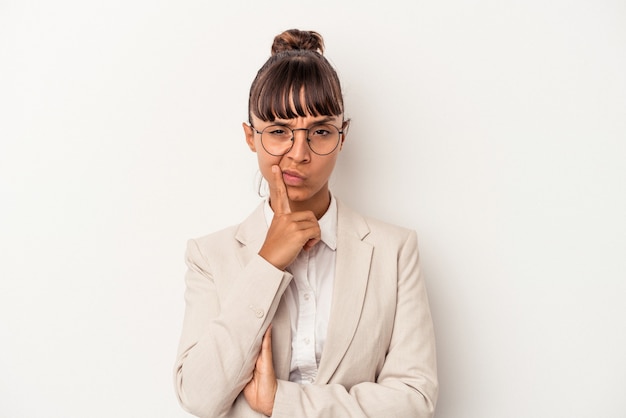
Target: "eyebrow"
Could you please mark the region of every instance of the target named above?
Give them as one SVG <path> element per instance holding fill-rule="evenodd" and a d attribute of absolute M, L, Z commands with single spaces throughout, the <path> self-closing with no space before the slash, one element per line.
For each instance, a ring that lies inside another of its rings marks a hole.
<path fill-rule="evenodd" d="M 312 121 L 310 125 L 314 125 L 320 123 L 330 122 L 334 122 L 336 118 L 340 116 L 341 115 L 338 115 L 334 116 L 324 116 L 323 118 Z M 290 127 L 294 125 L 291 121 L 292 120 L 285 120 L 276 118 L 271 124 L 275 124 L 284 126 L 288 126 Z"/>

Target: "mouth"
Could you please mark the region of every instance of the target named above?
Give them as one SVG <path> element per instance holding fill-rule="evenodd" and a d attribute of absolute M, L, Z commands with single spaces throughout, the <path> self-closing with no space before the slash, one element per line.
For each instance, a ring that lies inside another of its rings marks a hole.
<path fill-rule="evenodd" d="M 283 179 L 286 185 L 289 186 L 296 186 L 300 185 L 304 183 L 305 179 L 302 175 L 294 171 L 286 170 L 284 171 L 283 172 Z"/>

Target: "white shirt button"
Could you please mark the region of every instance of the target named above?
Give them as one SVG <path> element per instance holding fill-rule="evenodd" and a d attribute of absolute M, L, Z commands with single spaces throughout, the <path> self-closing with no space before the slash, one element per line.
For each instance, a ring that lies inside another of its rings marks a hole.
<path fill-rule="evenodd" d="M 307 345 L 310 343 L 310 339 L 307 337 L 304 339 L 304 343 Z"/>
<path fill-rule="evenodd" d="M 305 301 L 308 301 L 310 299 L 310 295 L 309 293 L 305 293 L 304 296 Z"/>

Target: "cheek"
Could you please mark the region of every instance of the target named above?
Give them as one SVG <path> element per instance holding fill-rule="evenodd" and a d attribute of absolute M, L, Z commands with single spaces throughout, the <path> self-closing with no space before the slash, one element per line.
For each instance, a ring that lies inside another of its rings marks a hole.
<path fill-rule="evenodd" d="M 334 169 L 336 162 L 336 156 L 332 158 L 331 158 L 327 161 L 325 163 L 323 170 L 325 177 L 330 177 Z"/>
<path fill-rule="evenodd" d="M 270 179 L 272 175 L 271 168 L 274 165 L 280 165 L 281 157 L 275 157 L 271 156 L 264 152 L 257 152 L 257 156 L 258 164 L 261 173 L 266 180 Z"/>

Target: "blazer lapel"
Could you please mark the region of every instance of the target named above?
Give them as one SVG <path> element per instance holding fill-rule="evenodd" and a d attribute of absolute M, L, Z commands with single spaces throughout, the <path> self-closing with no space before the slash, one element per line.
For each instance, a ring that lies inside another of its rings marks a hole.
<path fill-rule="evenodd" d="M 291 352 L 291 327 L 289 314 L 286 303 L 283 302 L 281 296 L 281 301 L 272 320 L 272 352 L 275 371 L 277 378 L 285 380 L 289 380 Z M 253 257 L 257 254 L 264 242 L 267 231 L 267 226 L 264 211 L 264 202 L 262 202 L 238 227 L 235 237 L 242 245 L 239 251 L 238 258 L 242 266 L 247 265 Z"/>
<path fill-rule="evenodd" d="M 362 240 L 369 234 L 369 228 L 364 218 L 338 201 L 338 213 L 337 252 L 332 304 L 326 340 L 320 362 L 316 383 L 323 384 L 327 383 L 333 375 L 351 342 L 359 322 L 368 281 L 373 247 Z M 276 376 L 280 379 L 288 380 L 291 364 L 291 327 L 289 314 L 286 304 L 281 301 L 272 320 L 273 357 Z M 262 204 L 239 226 L 235 237 L 242 244 L 238 257 L 242 266 L 246 265 L 253 256 L 257 254 L 264 241 L 267 230 Z"/>
<path fill-rule="evenodd" d="M 326 384 L 333 375 L 351 342 L 358 324 L 362 309 L 367 286 L 373 249 L 371 245 L 362 240 L 369 233 L 369 229 L 363 217 L 344 206 L 338 200 L 338 227 L 336 264 L 332 304 L 328 327 L 326 340 L 320 362 L 316 383 Z"/>
<path fill-rule="evenodd" d="M 241 244 L 242 244 L 238 252 L 238 258 L 241 266 L 246 266 L 250 261 L 259 251 L 264 241 L 268 229 L 264 215 L 263 201 L 238 227 L 234 238 Z"/>

